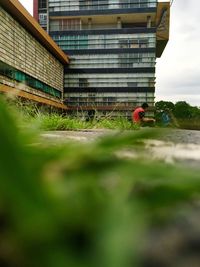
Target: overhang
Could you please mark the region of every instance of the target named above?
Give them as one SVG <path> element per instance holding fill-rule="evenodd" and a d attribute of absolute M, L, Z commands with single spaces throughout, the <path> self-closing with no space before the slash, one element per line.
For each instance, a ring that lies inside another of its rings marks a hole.
<path fill-rule="evenodd" d="M 156 38 L 157 42 L 156 47 L 156 55 L 157 57 L 161 57 L 162 54 L 169 39 L 169 30 L 170 12 L 170 2 L 158 2 L 156 18 L 156 29 L 157 27 L 156 34 Z"/>

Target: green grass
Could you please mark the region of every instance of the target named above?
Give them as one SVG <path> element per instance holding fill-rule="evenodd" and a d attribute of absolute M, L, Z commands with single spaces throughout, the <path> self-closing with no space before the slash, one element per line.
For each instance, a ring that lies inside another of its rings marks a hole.
<path fill-rule="evenodd" d="M 200 130 L 200 120 L 198 119 L 188 119 L 182 120 L 184 119 L 180 119 L 178 120 L 179 126 L 181 129 L 196 130 Z"/>
<path fill-rule="evenodd" d="M 40 112 L 39 112 L 34 116 L 29 116 L 28 115 L 27 120 L 36 125 L 42 130 L 70 130 L 91 129 L 103 129 L 101 128 L 108 129 L 130 130 L 134 130 L 140 128 L 136 125 L 133 125 L 133 123 L 125 118 L 119 117 L 113 119 L 101 117 L 96 118 L 93 120 L 87 121 L 84 117 L 78 118 L 71 117 L 66 115 L 67 116 L 62 116 L 58 114 L 54 113 L 50 114 L 44 114 Z"/>
<path fill-rule="evenodd" d="M 118 133 L 91 143 L 83 144 L 70 142 L 65 144 L 51 145 L 43 140 L 36 134 L 28 132 L 25 121 L 20 126 L 20 119 L 16 120 L 17 115 L 2 102 L 0 106 L 0 223 L 0 266 L 18 267 L 64 267 L 68 266 L 79 267 L 147 267 L 141 262 L 146 256 L 143 251 L 143 247 L 147 240 L 152 227 L 158 225 L 160 229 L 164 229 L 163 225 L 175 217 L 179 210 L 183 209 L 187 212 L 186 205 L 195 199 L 199 201 L 200 185 L 199 171 L 182 168 L 150 160 L 137 159 L 128 159 L 116 156 L 120 150 L 134 148 L 142 150 L 143 140 L 154 136 L 154 131 L 129 131 L 125 133 Z M 56 128 L 57 122 L 62 129 L 64 122 L 55 116 L 51 125 Z M 66 122 L 67 127 L 73 127 L 70 123 Z M 103 121 L 107 126 L 108 121 Z M 123 128 L 125 125 L 120 121 Z M 163 267 L 161 264 L 156 266 Z"/>
<path fill-rule="evenodd" d="M 46 130 L 50 131 L 57 130 L 70 130 L 93 129 L 111 129 L 128 130 L 132 130 L 139 129 L 138 125 L 135 125 L 128 119 L 121 116 L 117 116 L 116 118 L 112 118 L 111 113 L 105 116 L 101 116 L 96 112 L 94 119 L 88 120 L 84 114 L 75 117 L 67 115 L 62 115 L 55 112 L 42 111 L 32 102 L 27 102 L 25 103 L 19 100 L 11 101 L 8 106 L 13 110 L 16 106 L 18 110 L 17 120 L 19 116 L 22 124 L 23 121 L 27 125 L 33 126 L 41 130 Z"/>

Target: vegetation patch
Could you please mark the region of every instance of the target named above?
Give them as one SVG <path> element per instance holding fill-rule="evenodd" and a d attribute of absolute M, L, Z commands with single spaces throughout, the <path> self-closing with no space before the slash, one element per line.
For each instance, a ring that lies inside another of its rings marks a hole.
<path fill-rule="evenodd" d="M 20 118 L 16 122 L 16 117 L 10 110 L 5 103 L 1 101 L 0 108 L 0 224 L 0 266 L 21 267 L 64 267 L 68 266 L 81 267 L 113 267 L 182 266 L 182 262 L 186 262 L 191 266 L 200 266 L 199 249 L 193 249 L 200 243 L 199 226 L 199 219 L 188 222 L 188 218 L 194 218 L 198 213 L 200 186 L 199 172 L 195 170 L 182 168 L 151 160 L 119 158 L 116 153 L 122 149 L 136 147 L 143 150 L 143 140 L 154 137 L 154 131 L 129 131 L 125 134 L 119 133 L 101 139 L 95 142 L 84 144 L 70 142 L 60 145 L 51 145 L 28 131 L 23 117 L 23 123 L 19 124 Z M 59 122 L 62 128 L 63 122 Z M 173 251 L 173 255 L 167 251 Z"/>

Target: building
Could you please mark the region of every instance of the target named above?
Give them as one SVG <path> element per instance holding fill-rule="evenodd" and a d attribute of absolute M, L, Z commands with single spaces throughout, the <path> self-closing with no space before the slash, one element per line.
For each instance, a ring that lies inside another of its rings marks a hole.
<path fill-rule="evenodd" d="M 66 109 L 66 107 L 63 103 L 63 90 L 64 66 L 68 64 L 69 61 L 67 56 L 41 27 L 35 20 L 17 0 L 1 0 L 0 5 L 0 92 L 7 92 L 23 98 L 35 101 L 39 103 L 58 108 Z"/>
<path fill-rule="evenodd" d="M 170 2 L 159 2 L 156 0 L 34 0 L 34 15 L 64 52 L 70 54 L 70 62 L 69 66 L 65 67 L 64 84 L 64 97 L 66 102 L 71 109 L 75 111 L 86 111 L 95 109 L 102 113 L 107 113 L 112 111 L 112 115 L 117 115 L 121 112 L 125 115 L 130 116 L 132 109 L 144 102 L 148 102 L 152 107 L 154 104 L 155 82 L 155 73 L 156 57 L 160 57 L 164 49 L 169 38 L 169 22 Z"/>

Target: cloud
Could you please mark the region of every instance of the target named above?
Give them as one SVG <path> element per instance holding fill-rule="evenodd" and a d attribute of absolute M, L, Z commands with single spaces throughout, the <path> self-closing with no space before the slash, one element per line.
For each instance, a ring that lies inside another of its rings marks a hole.
<path fill-rule="evenodd" d="M 32 16 L 33 14 L 33 0 L 19 0 L 19 1 L 27 10 Z"/>
<path fill-rule="evenodd" d="M 175 98 L 179 97 L 179 100 L 186 100 L 191 104 L 199 102 L 198 106 L 200 106 L 200 99 L 199 95 L 200 89 L 200 55 L 199 51 L 200 43 L 200 32 L 199 25 L 200 21 L 199 16 L 200 4 L 200 0 L 174 0 L 174 4 L 172 5 L 171 16 L 170 38 L 162 57 L 157 62 L 157 67 L 156 74 L 157 78 L 156 95 L 157 98 L 164 97 L 168 97 Z"/>

